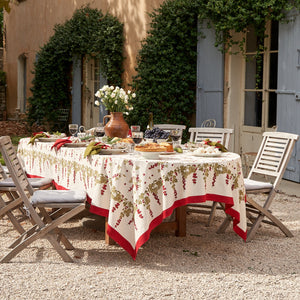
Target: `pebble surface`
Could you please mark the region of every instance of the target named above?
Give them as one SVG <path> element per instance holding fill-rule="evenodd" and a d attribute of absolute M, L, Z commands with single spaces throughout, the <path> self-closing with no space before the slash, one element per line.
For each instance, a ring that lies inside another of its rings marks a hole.
<path fill-rule="evenodd" d="M 185 238 L 176 237 L 171 233 L 152 233 L 150 239 L 140 248 L 136 260 L 132 260 L 131 256 L 118 245 L 110 246 L 106 245 L 104 239 L 103 218 L 91 216 L 73 219 L 62 226 L 64 232 L 76 249 L 68 252 L 74 259 L 76 263 L 64 263 L 47 240 L 38 240 L 21 252 L 10 263 L 0 264 L 0 299 L 150 299 L 298 299 L 300 287 L 300 234 L 300 198 L 278 193 L 272 205 L 272 212 L 283 221 L 295 236 L 287 239 L 279 229 L 264 224 L 251 242 L 246 243 L 229 228 L 224 235 L 215 233 L 223 218 L 223 213 L 219 211 L 211 227 L 206 227 L 207 216 L 193 214 L 187 215 L 187 234 Z M 0 219 L 0 258 L 8 251 L 8 246 L 18 236 L 8 219 Z M 259 202 L 261 196 L 256 196 Z"/>

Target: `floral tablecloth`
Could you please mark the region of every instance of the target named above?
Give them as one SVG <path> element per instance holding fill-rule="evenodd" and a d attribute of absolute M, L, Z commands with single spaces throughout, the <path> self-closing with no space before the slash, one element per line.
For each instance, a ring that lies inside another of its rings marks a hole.
<path fill-rule="evenodd" d="M 18 154 L 24 162 L 28 176 L 52 177 L 58 188 L 73 189 L 83 189 L 88 193 L 91 212 L 108 218 L 108 224 L 107 233 L 135 259 L 139 247 L 149 239 L 151 230 L 171 214 L 174 208 L 191 203 L 203 202 L 209 200 L 225 203 L 227 213 L 233 217 L 233 230 L 245 240 L 246 236 L 246 224 L 245 195 L 240 156 L 233 153 L 225 153 L 218 157 L 196 157 L 188 154 L 161 155 L 159 160 L 147 160 L 138 154 L 99 155 L 83 158 L 85 148 L 77 148 L 63 147 L 58 150 L 50 149 L 53 143 L 37 142 L 33 145 L 28 144 L 29 138 L 21 139 L 18 149 Z"/>

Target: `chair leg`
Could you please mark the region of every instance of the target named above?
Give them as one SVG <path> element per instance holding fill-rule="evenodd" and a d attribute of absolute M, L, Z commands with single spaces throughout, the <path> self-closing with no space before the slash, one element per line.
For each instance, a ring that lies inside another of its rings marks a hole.
<path fill-rule="evenodd" d="M 36 225 L 29 230 L 16 240 L 14 244 L 15 246 L 6 256 L 2 258 L 0 262 L 8 262 L 14 257 L 21 251 L 34 241 L 38 239 L 43 237 L 47 238 L 54 248 L 62 258 L 66 262 L 73 262 L 73 260 L 68 254 L 61 246 L 57 240 L 54 233 L 58 226 L 79 213 L 85 209 L 85 204 L 79 205 L 63 215 L 58 218 L 54 220 L 49 224 L 47 224 L 43 227 L 39 227 Z"/>
<path fill-rule="evenodd" d="M 213 202 L 210 214 L 208 220 L 208 221 L 206 225 L 208 227 L 210 227 L 213 221 L 213 219 L 215 215 L 216 210 L 218 203 L 219 202 Z"/>
<path fill-rule="evenodd" d="M 249 231 L 247 237 L 247 241 L 249 241 L 252 239 L 259 227 L 264 218 L 265 217 L 269 218 L 275 226 L 279 228 L 287 237 L 293 237 L 293 235 L 282 222 L 269 212 L 266 207 L 263 207 L 258 204 L 253 200 L 249 198 L 249 199 L 246 200 L 255 208 L 262 213 L 259 215 Z"/>
<path fill-rule="evenodd" d="M 57 228 L 56 227 L 55 231 L 58 237 L 58 241 L 61 241 L 64 245 L 67 250 L 73 250 L 75 249 L 68 239 L 65 236 L 62 232 L 61 229 Z M 53 214 L 49 215 L 44 207 L 39 207 L 39 209 L 44 218 L 46 222 L 47 223 L 51 223 L 55 218 L 56 220 L 56 213 L 59 211 L 55 211 Z"/>
<path fill-rule="evenodd" d="M 223 233 L 224 233 L 227 228 L 230 224 L 232 220 L 233 219 L 229 216 L 227 214 L 223 222 L 220 226 L 217 231 L 218 234 Z"/>

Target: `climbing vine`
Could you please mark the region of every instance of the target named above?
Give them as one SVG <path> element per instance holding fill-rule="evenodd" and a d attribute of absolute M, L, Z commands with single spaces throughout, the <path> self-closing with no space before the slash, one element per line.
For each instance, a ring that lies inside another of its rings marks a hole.
<path fill-rule="evenodd" d="M 300 5 L 300 0 L 291 1 L 285 0 L 165 0 L 160 7 L 150 14 L 152 19 L 146 39 L 142 42 L 142 46 L 138 56 L 136 69 L 137 74 L 133 79 L 132 85 L 136 90 L 137 96 L 133 111 L 130 116 L 131 123 L 140 123 L 145 129 L 149 112 L 154 112 L 154 123 L 173 123 L 189 125 L 195 111 L 195 100 L 197 45 L 197 38 L 206 38 L 201 32 L 197 32 L 197 25 L 208 21 L 208 26 L 214 27 L 216 35 L 215 46 L 225 52 L 230 52 L 233 45 L 239 45 L 240 52 L 244 52 L 245 39 L 235 40 L 233 32 L 246 33 L 248 27 L 252 25 L 258 38 L 261 42 L 265 36 L 266 25 L 268 21 L 286 22 L 289 11 L 294 8 L 299 9 Z M 258 48 L 258 58 L 262 49 Z"/>
<path fill-rule="evenodd" d="M 30 125 L 37 123 L 38 125 L 47 123 L 54 130 L 58 119 L 57 108 L 69 108 L 71 104 L 71 90 L 70 92 L 72 64 L 74 57 L 79 58 L 84 55 L 100 59 L 101 71 L 111 85 L 121 85 L 122 80 L 123 48 L 123 25 L 117 19 L 108 13 L 104 15 L 100 10 L 90 8 L 86 6 L 75 11 L 74 16 L 63 24 L 56 25 L 54 29 L 54 34 L 44 46 L 40 50 L 37 54 L 37 61 L 34 67 L 34 76 L 32 91 L 32 97 L 28 98 L 29 104 L 27 118 Z"/>

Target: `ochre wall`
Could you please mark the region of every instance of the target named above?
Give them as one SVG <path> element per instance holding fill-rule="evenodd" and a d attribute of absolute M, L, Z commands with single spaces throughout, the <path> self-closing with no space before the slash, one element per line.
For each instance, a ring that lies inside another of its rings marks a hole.
<path fill-rule="evenodd" d="M 26 0 L 17 5 L 12 5 L 10 14 L 4 14 L 5 34 L 5 40 L 4 69 L 7 73 L 7 109 L 8 117 L 14 115 L 17 107 L 17 68 L 18 58 L 21 54 L 25 54 L 27 58 L 27 98 L 31 95 L 30 90 L 32 80 L 34 75 L 32 73 L 36 54 L 39 50 L 48 40 L 53 33 L 53 28 L 55 24 L 62 23 L 66 20 L 71 18 L 75 10 L 89 3 L 91 8 L 96 8 L 100 9 L 105 13 L 108 11 L 119 19 L 124 25 L 124 32 L 125 42 L 124 57 L 125 55 L 123 80 L 124 84 L 130 83 L 135 72 L 136 58 L 141 45 L 141 41 L 146 37 L 147 30 L 149 30 L 150 19 L 148 13 L 159 7 L 163 0 L 58 0 Z"/>

